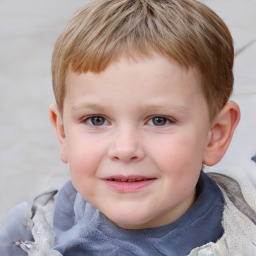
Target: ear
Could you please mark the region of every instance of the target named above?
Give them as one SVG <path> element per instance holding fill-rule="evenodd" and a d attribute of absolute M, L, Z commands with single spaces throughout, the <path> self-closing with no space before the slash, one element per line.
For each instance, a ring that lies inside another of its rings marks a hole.
<path fill-rule="evenodd" d="M 211 126 L 209 133 L 208 140 L 203 160 L 203 164 L 210 166 L 217 164 L 221 159 L 224 155 L 230 143 L 235 129 L 240 119 L 240 110 L 238 105 L 234 102 L 229 102 L 225 104 L 225 105 L 214 120 Z"/>
<path fill-rule="evenodd" d="M 60 113 L 56 104 L 54 104 L 49 107 L 50 113 L 50 120 L 52 124 L 55 129 L 60 146 L 60 151 L 61 149 L 60 156 L 61 154 L 61 159 L 64 163 L 68 163 L 67 150 L 65 134 L 63 121 Z"/>

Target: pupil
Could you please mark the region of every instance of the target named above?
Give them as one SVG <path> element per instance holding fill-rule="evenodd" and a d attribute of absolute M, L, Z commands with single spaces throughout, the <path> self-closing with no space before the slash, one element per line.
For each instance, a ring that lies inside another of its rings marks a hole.
<path fill-rule="evenodd" d="M 153 124 L 157 126 L 160 126 L 165 125 L 167 120 L 165 119 L 167 118 L 161 117 L 157 117 L 153 118 Z"/>
<path fill-rule="evenodd" d="M 102 117 L 93 117 L 92 120 L 93 125 L 98 126 L 103 125 L 105 121 L 106 120 Z"/>

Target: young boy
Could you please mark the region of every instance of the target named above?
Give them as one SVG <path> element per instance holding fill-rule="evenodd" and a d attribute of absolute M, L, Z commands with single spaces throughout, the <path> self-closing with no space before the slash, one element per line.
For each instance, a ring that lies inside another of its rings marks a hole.
<path fill-rule="evenodd" d="M 52 193 L 36 197 L 27 223 L 24 218 L 26 206 L 20 207 L 19 238 L 11 241 L 10 236 L 2 235 L 0 249 L 7 255 L 62 255 L 68 256 L 95 255 L 131 256 L 162 255 L 180 256 L 187 255 L 256 255 L 256 243 L 255 213 L 244 200 L 237 182 L 223 175 L 211 174 L 212 179 L 202 171 L 203 165 L 211 166 L 218 163 L 227 150 L 240 115 L 238 104 L 228 101 L 232 91 L 233 81 L 232 71 L 234 54 L 232 40 L 229 30 L 220 18 L 202 3 L 192 0 L 96 0 L 89 3 L 70 20 L 56 42 L 52 62 L 53 86 L 57 104 L 50 107 L 51 121 L 56 130 L 61 150 L 61 160 L 69 165 L 71 180 L 59 191 L 54 209 L 53 228 L 51 222 Z M 12 229 L 6 224 L 7 234 Z M 17 216 L 17 209 L 11 214 Z M 33 231 L 25 231 L 24 226 Z"/>

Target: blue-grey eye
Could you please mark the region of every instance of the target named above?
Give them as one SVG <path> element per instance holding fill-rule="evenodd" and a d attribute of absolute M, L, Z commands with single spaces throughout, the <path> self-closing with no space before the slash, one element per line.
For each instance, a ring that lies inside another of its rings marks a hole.
<path fill-rule="evenodd" d="M 159 117 L 161 116 L 152 118 L 152 121 L 153 125 L 158 126 L 162 126 L 166 125 L 166 124 L 168 121 L 168 119 L 164 117 Z"/>
<path fill-rule="evenodd" d="M 101 126 L 105 124 L 106 123 L 106 119 L 104 117 L 98 116 L 92 116 L 94 117 L 90 117 L 87 119 L 88 123 L 89 123 L 94 126 Z"/>

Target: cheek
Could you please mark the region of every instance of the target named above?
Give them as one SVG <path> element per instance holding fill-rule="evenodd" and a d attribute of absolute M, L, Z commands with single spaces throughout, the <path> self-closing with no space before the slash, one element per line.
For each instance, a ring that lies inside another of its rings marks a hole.
<path fill-rule="evenodd" d="M 68 160 L 71 176 L 80 176 L 81 179 L 83 175 L 84 176 L 88 177 L 94 175 L 104 155 L 104 149 L 103 142 L 91 138 L 87 136 L 80 136 L 79 133 L 72 133 L 76 134 L 67 139 L 68 143 Z"/>
<path fill-rule="evenodd" d="M 69 166 L 70 176 L 73 184 L 75 188 L 82 196 L 86 201 L 93 203 L 97 194 L 97 185 L 95 177 L 97 176 L 97 172 L 103 156 L 101 147 L 97 143 L 93 143 L 87 140 L 83 141 L 81 138 L 77 141 L 73 140 L 69 148 Z"/>
<path fill-rule="evenodd" d="M 177 175 L 197 173 L 201 170 L 203 154 L 203 146 L 200 141 L 197 140 L 195 136 L 188 136 L 182 135 L 184 136 L 178 136 L 173 138 L 169 140 L 165 140 L 160 144 L 161 146 L 156 149 L 154 154 L 155 156 L 155 160 L 162 170 L 167 173 L 171 175 Z"/>

